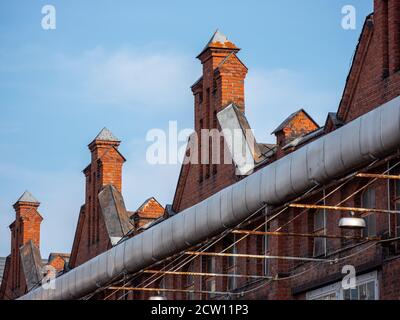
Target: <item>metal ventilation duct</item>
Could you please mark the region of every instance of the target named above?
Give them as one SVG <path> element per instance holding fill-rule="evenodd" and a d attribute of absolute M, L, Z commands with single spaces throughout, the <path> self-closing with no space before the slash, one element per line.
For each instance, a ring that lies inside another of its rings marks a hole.
<path fill-rule="evenodd" d="M 400 145 L 400 96 L 336 130 L 318 139 L 277 161 L 259 170 L 253 174 L 159 224 L 99 255 L 56 279 L 54 290 L 45 290 L 40 287 L 26 294 L 20 299 L 76 299 L 93 291 L 123 272 L 133 273 L 147 267 L 154 262 L 168 257 L 221 232 L 227 228 L 237 224 L 266 203 L 272 205 L 279 204 L 303 193 L 317 183 L 322 184 L 370 162 L 374 158 L 381 157 L 396 150 Z"/>

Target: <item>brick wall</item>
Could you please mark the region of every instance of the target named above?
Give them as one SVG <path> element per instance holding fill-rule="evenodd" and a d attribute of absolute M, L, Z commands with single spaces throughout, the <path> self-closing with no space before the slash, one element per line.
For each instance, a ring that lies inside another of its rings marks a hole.
<path fill-rule="evenodd" d="M 2 283 L 0 293 L 0 299 L 13 299 L 18 297 L 26 292 L 26 286 L 25 277 L 20 256 L 20 247 L 22 246 L 30 240 L 40 249 L 40 226 L 43 219 L 37 210 L 40 204 L 37 202 L 31 202 L 17 201 L 14 205 L 16 220 L 10 225 L 11 235 L 11 253 L 9 259 L 7 259 L 7 274 Z"/>
<path fill-rule="evenodd" d="M 367 17 L 338 110 L 338 119 L 346 123 L 370 111 L 388 101 L 400 95 L 400 2 L 395 0 L 375 0 L 375 13 Z M 359 240 L 327 239 L 327 251 L 331 258 L 350 256 L 336 264 L 320 264 L 298 261 L 271 259 L 269 271 L 271 275 L 283 278 L 290 276 L 287 280 L 267 281 L 260 287 L 258 282 L 238 280 L 238 291 L 247 292 L 235 298 L 264 299 L 305 299 L 306 292 L 342 279 L 341 269 L 344 264 L 354 265 L 358 274 L 374 270 L 378 270 L 380 286 L 380 298 L 385 299 L 399 299 L 399 290 L 400 282 L 398 274 L 400 260 L 396 255 L 387 260 L 381 245 L 369 248 L 370 243 L 362 244 Z M 268 254 L 282 256 L 313 257 L 314 238 L 270 236 Z M 283 215 L 272 221 L 270 227 L 272 231 L 278 230 L 283 232 L 306 233 L 313 233 L 313 216 L 315 211 L 309 210 L 300 215 L 301 209 L 288 209 Z M 349 196 L 370 181 L 362 178 L 348 183 L 325 199 L 325 205 L 339 205 L 353 207 L 361 207 L 362 192 Z M 211 80 L 219 86 L 216 95 L 217 106 L 223 107 L 229 100 L 221 98 L 218 90 L 228 89 L 224 81 L 211 77 L 211 70 L 215 64 L 203 65 L 205 75 L 192 88 L 196 98 L 210 86 Z M 393 209 L 394 184 L 385 180 L 378 180 L 369 186 L 375 190 L 376 208 Z M 195 177 L 182 192 L 187 195 L 187 202 L 181 207 L 187 207 L 214 193 L 218 188 L 213 188 L 204 183 L 196 186 Z M 326 233 L 331 235 L 346 236 L 361 236 L 360 231 L 342 231 L 338 226 L 339 219 L 347 213 L 327 210 Z M 376 214 L 377 235 L 383 237 L 393 236 L 396 219 L 394 215 Z M 278 143 L 297 135 L 317 128 L 308 126 L 309 122 L 294 119 L 294 128 L 288 127 L 278 134 Z M 260 250 L 259 240 L 249 237 L 237 246 L 240 253 L 249 253 L 266 254 Z M 237 272 L 243 274 L 261 274 L 256 262 L 246 259 L 238 259 Z M 195 108 L 196 129 L 200 127 L 198 121 L 203 118 L 208 106 L 204 99 L 196 99 Z M 216 291 L 226 291 L 226 281 L 223 279 L 218 279 Z M 315 203 L 323 196 L 322 192 L 304 200 L 307 203 Z M 390 164 L 385 163 L 369 172 L 382 173 Z M 223 272 L 226 261 L 218 258 L 217 272 Z M 198 290 L 204 289 L 204 283 L 199 279 L 194 287 Z M 179 287 L 184 279 L 169 282 L 172 287 Z M 207 192 L 199 196 L 195 189 L 202 190 L 207 185 Z M 196 258 L 196 271 L 200 271 L 201 259 Z M 325 194 L 332 192 L 337 186 L 325 188 Z M 216 246 L 213 250 L 220 252 L 224 246 Z M 331 123 L 325 132 L 336 129 Z M 170 298 L 183 298 L 178 295 L 166 295 Z M 360 254 L 354 255 L 360 250 L 365 250 Z M 240 86 L 240 80 L 235 85 Z"/>
<path fill-rule="evenodd" d="M 374 0 L 374 14 L 367 18 L 350 74 L 347 81 L 342 100 L 339 107 L 338 115 L 343 121 L 348 122 L 380 105 L 396 97 L 400 94 L 400 75 L 399 71 L 400 51 L 399 29 L 400 19 L 400 2 L 393 0 Z"/>
<path fill-rule="evenodd" d="M 103 186 L 110 184 L 114 185 L 120 193 L 122 186 L 122 167 L 125 160 L 123 156 L 118 152 L 119 141 L 108 141 L 95 139 L 89 146 L 91 153 L 91 163 L 84 171 L 86 186 L 85 204 L 81 211 L 73 246 L 71 253 L 71 258 L 70 263 L 71 267 L 75 267 L 94 257 L 110 248 L 110 241 L 103 217 L 100 210 L 100 206 L 98 200 L 98 194 Z"/>
<path fill-rule="evenodd" d="M 231 103 L 235 103 L 243 113 L 245 111 L 244 86 L 244 81 L 248 70 L 236 55 L 239 50 L 233 43 L 229 42 L 228 45 L 219 43 L 210 43 L 202 52 L 198 57 L 202 64 L 203 68 L 203 73 L 201 78 L 192 86 L 192 90 L 194 97 L 194 126 L 197 136 L 200 140 L 202 129 L 220 129 L 216 115 L 220 111 Z M 220 151 L 219 158 L 221 164 L 190 164 L 184 165 L 188 168 L 183 168 L 178 183 L 175 197 L 173 205 L 173 209 L 178 212 L 199 202 L 227 186 L 237 181 L 233 164 L 224 164 L 223 161 L 225 152 L 229 152 L 222 139 L 214 143 L 220 143 Z M 211 151 L 208 153 L 209 159 L 212 159 Z M 207 155 L 207 147 L 203 147 Z M 199 163 L 205 163 L 201 161 L 199 157 Z M 198 155 L 202 156 L 199 150 Z M 200 142 L 200 150 L 202 146 Z"/>

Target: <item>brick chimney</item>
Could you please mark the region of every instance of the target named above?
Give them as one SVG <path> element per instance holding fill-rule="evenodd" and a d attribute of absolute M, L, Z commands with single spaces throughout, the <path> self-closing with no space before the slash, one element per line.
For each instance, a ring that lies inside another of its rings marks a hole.
<path fill-rule="evenodd" d="M 186 156 L 191 159 L 190 163 L 184 164 L 179 178 L 172 208 L 176 213 L 197 203 L 235 182 L 239 179 L 236 174 L 235 165 L 231 162 L 225 163 L 226 158 L 230 159 L 230 151 L 220 134 L 221 129 L 217 118 L 217 114 L 233 103 L 242 116 L 245 110 L 244 87 L 244 81 L 248 70 L 237 56 L 240 49 L 223 34 L 217 30 L 197 57 L 202 64 L 202 75 L 191 87 L 194 97 L 194 126 L 195 132 L 191 135 L 188 145 Z M 201 135 L 203 128 L 210 136 Z M 217 129 L 212 132 L 207 132 L 207 130 Z M 228 153 L 229 157 L 224 156 Z"/>
<path fill-rule="evenodd" d="M 29 191 L 25 191 L 13 206 L 16 214 L 16 220 L 10 225 L 11 235 L 11 245 L 10 268 L 9 278 L 7 280 L 7 286 L 15 298 L 25 293 L 26 289 L 25 277 L 20 256 L 20 248 L 31 240 L 38 249 L 40 246 L 40 226 L 43 219 L 39 212 L 37 210 L 40 204 Z"/>
<path fill-rule="evenodd" d="M 98 193 L 102 187 L 109 184 L 114 185 L 121 193 L 122 183 L 122 166 L 125 161 L 124 157 L 119 153 L 118 148 L 120 142 L 107 128 L 103 128 L 93 141 L 88 146 L 91 153 L 91 163 L 89 166 L 92 179 L 87 180 L 87 186 L 89 185 L 95 189 L 93 194 L 97 196 Z M 88 171 L 84 173 L 87 175 Z"/>
<path fill-rule="evenodd" d="M 204 125 L 204 128 L 216 128 L 216 122 L 212 115 L 214 111 L 218 112 L 231 103 L 235 103 L 243 113 L 244 111 L 244 80 L 247 73 L 247 69 L 239 59 L 236 54 L 241 50 L 223 34 L 217 30 L 213 35 L 205 47 L 197 57 L 201 61 L 203 68 L 203 74 L 199 81 L 192 86 L 192 90 L 195 96 L 195 106 L 203 105 L 204 114 L 195 116 L 195 121 L 198 126 L 199 116 L 206 117 Z"/>
<path fill-rule="evenodd" d="M 91 163 L 83 170 L 86 180 L 85 199 L 85 203 L 82 208 L 77 228 L 77 233 L 71 253 L 71 257 L 70 266 L 75 267 L 95 256 L 107 250 L 110 246 L 109 239 L 105 223 L 100 210 L 101 210 L 98 199 L 98 195 L 104 186 L 109 185 L 113 185 L 120 193 L 122 188 L 122 167 L 125 159 L 118 150 L 120 142 L 107 128 L 103 128 L 95 138 L 88 146 L 91 153 Z"/>
<path fill-rule="evenodd" d="M 203 68 L 203 73 L 200 79 L 192 86 L 192 90 L 195 100 L 194 106 L 195 130 L 200 141 L 201 133 L 201 129 L 220 129 L 217 118 L 217 113 L 232 103 L 234 103 L 240 111 L 244 113 L 245 108 L 244 95 L 244 80 L 248 70 L 236 55 L 241 50 L 223 34 L 217 30 L 197 57 L 201 61 Z M 234 171 L 231 165 L 204 164 L 205 154 L 207 154 L 207 147 L 200 142 L 198 155 L 202 155 L 202 164 L 198 165 L 198 180 L 201 185 L 203 181 L 211 177 L 213 178 L 211 188 L 204 193 L 203 197 L 218 190 L 222 187 L 228 185 L 234 181 Z M 212 158 L 211 143 L 209 145 L 208 158 L 210 163 Z M 221 149 L 220 155 L 215 155 L 223 159 L 223 153 L 227 151 Z M 220 181 L 217 176 L 225 175 L 224 182 Z"/>
<path fill-rule="evenodd" d="M 103 128 L 93 141 L 88 146 L 91 153 L 91 163 L 84 171 L 86 178 L 86 198 L 85 205 L 87 217 L 89 220 L 88 231 L 89 243 L 99 245 L 104 248 L 104 244 L 99 244 L 100 240 L 106 241 L 100 236 L 106 233 L 104 224 L 102 218 L 98 201 L 98 195 L 101 189 L 106 185 L 112 184 L 120 193 L 122 186 L 122 166 L 126 159 L 119 153 L 118 148 L 120 141 L 107 128 Z"/>

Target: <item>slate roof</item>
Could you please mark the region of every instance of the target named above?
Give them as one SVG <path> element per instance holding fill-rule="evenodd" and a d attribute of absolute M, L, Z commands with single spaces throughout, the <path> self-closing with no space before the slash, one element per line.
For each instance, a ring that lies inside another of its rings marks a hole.
<path fill-rule="evenodd" d="M 38 284 L 42 280 L 43 276 L 42 271 L 43 263 L 41 257 L 40 252 L 37 246 L 36 246 L 31 239 L 30 241 L 23 245 L 20 249 L 20 255 L 23 269 L 28 290 L 30 290 Z"/>
<path fill-rule="evenodd" d="M 338 119 L 337 114 L 336 112 L 329 112 L 327 117 L 326 124 L 330 118 L 330 120 L 331 120 L 334 125 L 334 126 L 339 127 L 343 125 L 343 122 L 342 121 Z"/>
<path fill-rule="evenodd" d="M 1 284 L 4 271 L 6 261 L 6 257 L 0 257 L 0 284 Z"/>
<path fill-rule="evenodd" d="M 29 191 L 25 191 L 17 201 L 18 202 L 26 202 L 35 203 L 39 203 L 39 202 Z"/>
<path fill-rule="evenodd" d="M 219 43 L 223 44 L 229 41 L 226 35 L 225 35 L 217 29 L 214 33 L 211 38 L 206 45 L 203 50 L 204 50 L 212 45 L 212 43 Z"/>
<path fill-rule="evenodd" d="M 127 234 L 133 227 L 129 219 L 122 195 L 115 187 L 111 185 L 106 185 L 101 191 L 98 196 L 102 214 L 104 218 L 106 229 L 110 238 L 120 238 Z"/>
<path fill-rule="evenodd" d="M 209 41 L 208 41 L 206 45 L 201 52 L 197 57 L 199 58 L 201 54 L 207 50 L 209 48 L 219 48 L 230 49 L 235 51 L 239 51 L 240 49 L 236 47 L 236 45 L 228 39 L 226 35 L 224 35 L 221 31 L 217 30 L 216 30 Z"/>
<path fill-rule="evenodd" d="M 96 136 L 95 140 L 106 141 L 119 141 L 119 139 L 113 135 L 113 134 L 110 130 L 105 127 L 99 132 L 100 133 Z"/>

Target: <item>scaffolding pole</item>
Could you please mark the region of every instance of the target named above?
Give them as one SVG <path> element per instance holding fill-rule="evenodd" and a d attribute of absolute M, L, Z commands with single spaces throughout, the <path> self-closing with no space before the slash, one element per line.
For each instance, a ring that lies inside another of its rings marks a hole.
<path fill-rule="evenodd" d="M 366 178 L 383 179 L 387 179 L 400 180 L 400 175 L 392 175 L 382 174 L 364 173 L 360 173 L 356 174 L 356 177 L 362 178 Z"/>
<path fill-rule="evenodd" d="M 243 258 L 264 259 L 271 259 L 292 260 L 300 261 L 319 262 L 332 262 L 332 263 L 336 262 L 336 260 L 324 259 L 312 258 L 302 257 L 280 256 L 263 255 L 243 254 L 224 253 L 202 252 L 198 252 L 189 251 L 185 252 L 186 255 L 207 256 L 231 257 Z"/>
<path fill-rule="evenodd" d="M 276 232 L 253 231 L 251 230 L 233 230 L 232 233 L 238 234 L 257 235 L 262 236 L 266 235 L 273 236 L 281 236 L 296 237 L 319 238 L 337 239 L 354 240 L 366 240 L 371 241 L 380 240 L 380 238 L 378 237 L 364 237 L 348 236 L 332 235 L 316 234 L 298 233 Z"/>
<path fill-rule="evenodd" d="M 210 294 L 216 294 L 221 295 L 230 294 L 230 292 L 209 291 L 201 290 L 194 290 L 182 289 L 162 288 L 158 288 L 138 287 L 109 287 L 108 290 L 113 290 L 134 291 L 138 291 L 159 292 L 168 292 L 185 293 L 189 293 Z"/>
<path fill-rule="evenodd" d="M 195 276 L 216 277 L 222 277 L 243 278 L 264 279 L 269 279 L 272 277 L 266 276 L 251 275 L 235 274 L 226 274 L 214 273 L 192 272 L 168 271 L 150 270 L 146 270 L 142 273 L 153 274 L 174 275 Z"/>
<path fill-rule="evenodd" d="M 366 213 L 369 212 L 377 213 L 398 214 L 400 213 L 400 211 L 396 210 L 390 210 L 371 208 L 365 208 L 347 207 L 335 206 L 319 205 L 305 204 L 301 204 L 293 203 L 295 204 L 290 204 L 289 207 L 294 208 L 316 209 L 323 209 L 337 211 L 350 211 Z"/>

